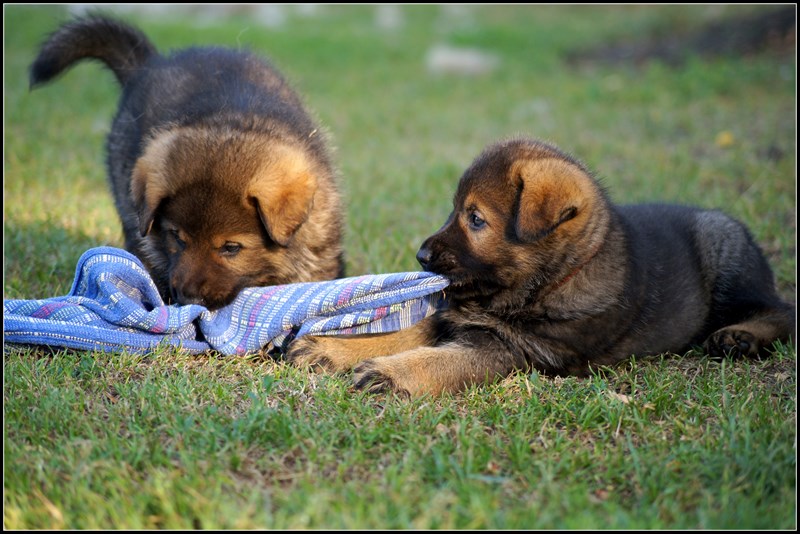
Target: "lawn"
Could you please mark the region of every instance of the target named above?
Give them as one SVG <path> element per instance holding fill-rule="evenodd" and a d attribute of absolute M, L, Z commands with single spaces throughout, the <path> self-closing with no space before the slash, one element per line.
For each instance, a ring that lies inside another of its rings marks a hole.
<path fill-rule="evenodd" d="M 778 346 L 772 358 L 760 361 L 714 361 L 697 352 L 637 359 L 584 380 L 519 373 L 491 386 L 443 397 L 406 400 L 389 394 L 367 395 L 352 389 L 350 376 L 314 375 L 259 356 L 224 357 L 163 350 L 144 355 L 42 350 L 5 346 L 4 351 L 4 528 L 12 529 L 796 529 L 796 349 Z M 199 43 L 246 47 L 269 56 L 294 85 L 331 135 L 347 201 L 347 275 L 417 270 L 416 249 L 446 219 L 459 175 L 487 143 L 521 133 L 549 141 L 572 153 L 598 174 L 616 202 L 669 201 L 722 209 L 747 223 L 773 266 L 781 294 L 796 302 L 796 44 L 774 39 L 762 50 L 704 56 L 690 49 L 679 60 L 607 61 L 606 46 L 629 46 L 641 51 L 658 38 L 691 44 L 691 36 L 715 22 L 771 10 L 769 6 L 416 6 L 302 5 L 225 8 L 128 9 L 119 15 L 139 25 L 162 52 Z M 68 16 L 64 6 L 4 6 L 4 298 L 47 298 L 68 292 L 79 255 L 98 245 L 122 246 L 121 229 L 105 179 L 104 142 L 120 91 L 112 75 L 97 64 L 84 62 L 51 84 L 29 92 L 26 71 L 42 38 Z M 463 72 L 436 61 L 447 50 L 472 51 L 488 59 L 485 72 Z"/>

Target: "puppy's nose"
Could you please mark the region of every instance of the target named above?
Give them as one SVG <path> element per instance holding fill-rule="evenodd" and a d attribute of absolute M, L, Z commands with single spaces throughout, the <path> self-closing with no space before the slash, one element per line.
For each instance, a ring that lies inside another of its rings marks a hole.
<path fill-rule="evenodd" d="M 416 256 L 417 261 L 419 262 L 423 269 L 427 269 L 432 259 L 432 253 L 430 249 L 423 245 L 419 250 Z"/>
<path fill-rule="evenodd" d="M 182 305 L 196 304 L 206 306 L 205 300 L 198 290 L 196 291 L 192 289 L 177 287 L 171 287 L 171 293 L 173 302 Z"/>

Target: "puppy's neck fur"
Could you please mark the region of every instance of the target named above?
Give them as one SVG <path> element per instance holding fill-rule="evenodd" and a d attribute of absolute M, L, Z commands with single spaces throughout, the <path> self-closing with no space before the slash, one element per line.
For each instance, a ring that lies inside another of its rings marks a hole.
<path fill-rule="evenodd" d="M 605 242 L 601 240 L 595 247 L 588 257 L 580 263 L 568 274 L 563 278 L 550 286 L 550 291 L 554 291 L 565 285 L 576 275 L 590 262 L 597 256 Z"/>

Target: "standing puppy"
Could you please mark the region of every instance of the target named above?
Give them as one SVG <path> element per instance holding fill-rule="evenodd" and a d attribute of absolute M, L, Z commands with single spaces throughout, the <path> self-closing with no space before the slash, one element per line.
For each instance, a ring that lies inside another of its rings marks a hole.
<path fill-rule="evenodd" d="M 701 343 L 711 355 L 755 356 L 769 349 L 775 340 L 787 341 L 793 337 L 795 310 L 776 294 L 772 271 L 745 226 L 722 213 L 675 205 L 614 206 L 591 174 L 576 160 L 552 146 L 525 138 L 490 145 L 462 175 L 455 197 L 453 211 L 443 227 L 424 242 L 417 256 L 424 269 L 449 277 L 449 307 L 410 328 L 396 333 L 372 336 L 299 338 L 290 348 L 288 358 L 302 365 L 316 365 L 336 372 L 355 366 L 355 386 L 373 391 L 392 390 L 413 395 L 459 391 L 472 384 L 488 382 L 520 369 L 560 375 L 586 375 L 592 367 L 616 363 L 633 355 L 681 353 Z"/>
<path fill-rule="evenodd" d="M 46 40 L 30 71 L 31 87 L 46 83 L 82 59 L 100 60 L 114 73 L 122 88 L 121 100 L 107 140 L 107 163 L 111 186 L 124 231 L 126 248 L 140 258 L 150 271 L 166 302 L 195 303 L 214 309 L 230 304 L 242 288 L 337 278 L 343 276 L 342 241 L 342 209 L 336 174 L 326 147 L 325 136 L 304 109 L 299 97 L 270 64 L 251 53 L 220 48 L 188 48 L 163 57 L 140 31 L 122 22 L 94 15 L 65 24 Z"/>

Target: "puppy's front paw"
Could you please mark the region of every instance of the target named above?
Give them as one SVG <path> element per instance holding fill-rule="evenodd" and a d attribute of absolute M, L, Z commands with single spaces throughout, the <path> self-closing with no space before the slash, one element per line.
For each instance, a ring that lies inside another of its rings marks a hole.
<path fill-rule="evenodd" d="M 741 357 L 757 357 L 759 350 L 759 344 L 757 339 L 754 335 L 747 331 L 733 328 L 723 328 L 711 334 L 704 344 L 704 348 L 709 355 L 714 358 L 719 359 L 726 357 L 738 358 Z"/>
<path fill-rule="evenodd" d="M 370 393 L 375 393 L 393 391 L 403 396 L 409 396 L 409 392 L 398 386 L 397 382 L 391 375 L 389 370 L 383 366 L 379 358 L 364 361 L 355 367 L 353 379 L 356 388 L 365 390 Z"/>
<path fill-rule="evenodd" d="M 331 361 L 325 353 L 323 345 L 318 339 L 312 336 L 303 336 L 292 341 L 289 346 L 286 355 L 286 361 L 299 367 L 308 367 L 318 372 L 323 371 L 332 372 L 336 371 Z"/>

